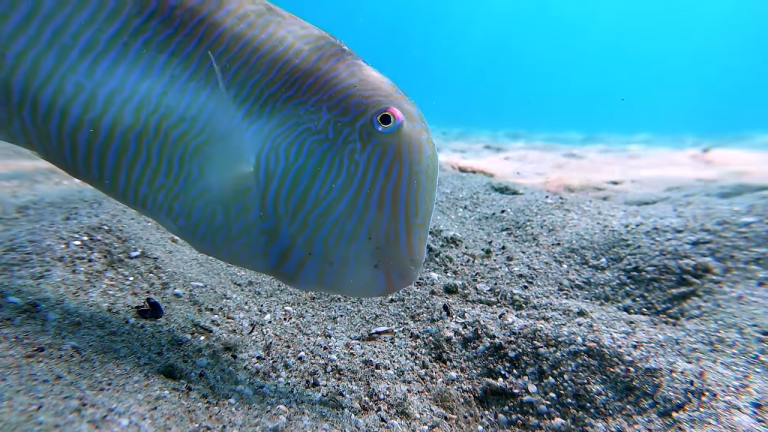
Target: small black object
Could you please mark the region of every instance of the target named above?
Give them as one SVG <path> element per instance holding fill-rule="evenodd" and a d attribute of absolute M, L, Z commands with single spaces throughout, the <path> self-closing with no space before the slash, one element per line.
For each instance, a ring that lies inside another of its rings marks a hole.
<path fill-rule="evenodd" d="M 173 381 L 177 381 L 183 378 L 184 374 L 183 370 L 178 366 L 172 363 L 168 363 L 159 368 L 159 373 L 163 376 Z"/>
<path fill-rule="evenodd" d="M 154 299 L 150 297 L 148 297 L 143 305 L 136 306 L 137 312 L 140 317 L 146 319 L 158 319 L 164 317 L 164 311 L 160 303 Z"/>

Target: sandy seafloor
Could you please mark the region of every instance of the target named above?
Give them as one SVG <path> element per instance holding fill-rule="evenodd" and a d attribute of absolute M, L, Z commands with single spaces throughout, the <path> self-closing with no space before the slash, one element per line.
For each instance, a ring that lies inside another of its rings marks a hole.
<path fill-rule="evenodd" d="M 237 269 L 197 253 L 152 222 L 15 147 L 0 145 L 0 431 L 117 430 L 157 431 L 382 430 L 768 431 L 768 153 L 759 150 L 567 147 L 548 145 L 498 145 L 465 135 L 438 135 L 444 161 L 425 270 L 416 285 L 390 297 L 365 300 L 299 292 L 264 276 Z M 142 320 L 133 309 L 149 295 L 163 303 L 166 314 L 161 320 Z M 377 327 L 391 327 L 390 334 L 369 336 Z"/>

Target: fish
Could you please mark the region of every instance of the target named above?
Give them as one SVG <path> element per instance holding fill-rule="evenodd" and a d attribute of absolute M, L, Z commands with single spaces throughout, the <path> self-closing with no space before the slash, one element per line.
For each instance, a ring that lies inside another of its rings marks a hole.
<path fill-rule="evenodd" d="M 265 274 L 295 289 L 361 298 L 391 295 L 415 283 L 425 262 L 427 242 L 435 204 L 439 170 L 436 147 L 423 113 L 399 87 L 331 34 L 264 0 L 0 0 L 0 139 L 29 150 L 71 176 L 154 221 L 200 253 L 240 268 Z M 390 34 L 380 34 L 381 49 L 396 50 L 399 41 Z"/>

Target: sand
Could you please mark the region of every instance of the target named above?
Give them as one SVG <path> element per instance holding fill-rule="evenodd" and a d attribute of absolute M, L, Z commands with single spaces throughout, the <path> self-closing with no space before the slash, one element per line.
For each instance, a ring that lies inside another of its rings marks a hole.
<path fill-rule="evenodd" d="M 533 141 L 530 137 L 505 142 L 497 136 L 466 136 L 458 132 L 444 132 L 440 147 L 440 156 L 444 163 L 460 171 L 480 173 L 505 181 L 539 186 L 546 190 L 558 192 L 661 192 L 671 187 L 708 183 L 741 182 L 768 184 L 768 137 L 756 137 L 737 147 L 727 146 L 722 143 L 697 140 L 677 146 L 661 146 L 647 138 L 642 140 L 595 140 L 582 144 L 578 142 L 565 144 L 563 137 L 542 138 Z"/>
<path fill-rule="evenodd" d="M 467 139 L 443 140 L 439 141 L 443 166 L 425 270 L 416 285 L 390 297 L 365 300 L 299 292 L 264 276 L 237 269 L 197 253 L 152 222 L 15 147 L 0 144 L 0 422 L 2 431 L 53 430 L 189 431 L 194 430 L 433 430 L 768 431 L 768 351 L 768 191 L 766 154 L 756 150 L 600 149 L 529 145 L 479 149 Z M 135 309 L 150 295 L 164 306 L 164 318 L 143 320 Z"/>

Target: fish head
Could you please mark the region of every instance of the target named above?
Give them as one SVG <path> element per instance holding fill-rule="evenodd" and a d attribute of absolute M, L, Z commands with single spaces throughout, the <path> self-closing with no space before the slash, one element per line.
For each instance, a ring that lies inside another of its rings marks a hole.
<path fill-rule="evenodd" d="M 369 280 L 371 292 L 377 295 L 390 295 L 411 284 L 417 279 L 424 262 L 429 229 L 435 202 L 438 168 L 436 148 L 426 121 L 417 107 L 406 95 L 391 83 L 380 81 L 380 93 L 388 96 L 368 99 L 362 90 L 363 106 L 354 121 L 358 126 L 356 141 L 347 144 L 356 148 L 355 152 L 360 161 L 358 166 L 366 182 L 356 186 L 363 203 L 362 217 L 351 222 L 361 224 L 365 231 L 360 234 L 361 252 L 369 257 L 368 267 L 359 269 L 359 280 Z"/>
<path fill-rule="evenodd" d="M 421 112 L 406 94 L 380 73 L 365 64 L 352 74 L 341 74 L 325 86 L 334 89 L 317 98 L 302 118 L 305 125 L 297 128 L 311 127 L 313 132 L 303 142 L 313 142 L 314 152 L 308 152 L 294 162 L 306 163 L 300 170 L 312 180 L 301 184 L 298 191 L 302 208 L 290 208 L 291 219 L 299 229 L 289 234 L 293 247 L 306 253 L 300 270 L 275 275 L 287 284 L 305 290 L 330 292 L 355 297 L 372 297 L 390 295 L 412 284 L 418 277 L 424 263 L 429 229 L 434 208 L 438 175 L 437 151 L 430 130 Z"/>

